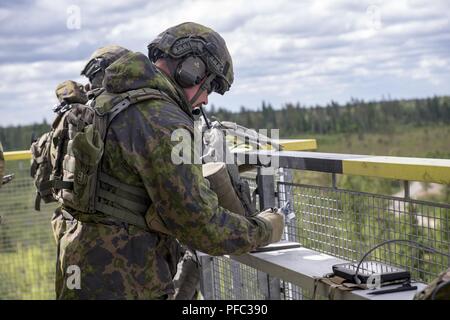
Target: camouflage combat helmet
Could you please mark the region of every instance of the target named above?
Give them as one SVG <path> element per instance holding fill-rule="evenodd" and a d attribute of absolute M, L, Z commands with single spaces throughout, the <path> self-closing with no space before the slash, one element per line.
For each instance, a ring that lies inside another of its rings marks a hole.
<path fill-rule="evenodd" d="M 55 91 L 55 93 L 60 103 L 64 102 L 69 103 L 86 103 L 87 100 L 86 93 L 82 84 L 76 82 L 71 80 L 67 80 L 59 84 L 58 85 Z"/>
<path fill-rule="evenodd" d="M 154 62 L 160 58 L 167 57 L 174 59 L 179 59 L 191 56 L 195 56 L 201 58 L 206 65 L 208 78 L 206 85 L 209 87 L 209 91 L 213 91 L 222 95 L 229 90 L 234 78 L 232 60 L 224 40 L 218 33 L 211 29 L 202 25 L 191 22 L 186 22 L 170 28 L 159 34 L 157 38 L 148 45 L 148 55 L 150 60 Z"/>
<path fill-rule="evenodd" d="M 89 60 L 81 72 L 81 76 L 82 75 L 86 76 L 89 80 L 93 89 L 102 87 L 102 83 L 104 75 L 104 70 L 111 64 L 116 60 L 130 51 L 127 49 L 120 46 L 114 45 L 107 45 L 109 46 L 101 47 L 94 51 Z"/>

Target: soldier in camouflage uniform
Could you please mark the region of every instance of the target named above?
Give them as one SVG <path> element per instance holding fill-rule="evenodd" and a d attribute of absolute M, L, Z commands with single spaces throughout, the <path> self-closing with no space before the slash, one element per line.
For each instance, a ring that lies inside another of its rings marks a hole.
<path fill-rule="evenodd" d="M 76 219 L 61 239 L 61 265 L 65 283 L 69 283 L 73 279 L 72 274 L 66 272 L 70 266 L 78 266 L 81 285 L 77 288 L 65 285 L 59 294 L 58 299 L 166 299 L 175 293 L 173 280 L 180 255 L 178 240 L 191 248 L 213 255 L 242 254 L 281 239 L 283 228 L 283 216 L 268 210 L 253 217 L 245 217 L 229 211 L 219 206 L 217 196 L 209 187 L 202 175 L 201 164 L 173 164 L 171 157 L 172 148 L 178 143 L 171 140 L 172 131 L 182 128 L 193 134 L 194 126 L 192 108 L 207 101 L 207 94 L 213 91 L 223 94 L 233 82 L 233 73 L 231 59 L 223 39 L 213 30 L 195 23 L 185 23 L 166 30 L 152 43 L 158 48 L 164 48 L 158 44 L 171 39 L 204 39 L 216 62 L 229 67 L 220 69 L 222 74 L 208 72 L 206 77 L 191 87 L 182 87 L 170 71 L 177 62 L 175 58 L 168 56 L 163 49 L 156 53 L 152 51 L 151 58 L 160 69 L 141 53 L 127 53 L 106 69 L 103 85 L 106 90 L 93 101 L 96 108 L 105 109 L 116 103 L 119 94 L 142 88 L 153 88 L 163 93 L 168 99 L 154 99 L 137 102 L 118 114 L 111 123 L 106 135 L 101 171 L 127 185 L 145 189 L 152 203 L 144 215 L 148 230 L 126 223 L 104 214 L 87 214 L 65 208 Z"/>
<path fill-rule="evenodd" d="M 108 45 L 95 50 L 81 72 L 81 74 L 89 79 L 89 84 L 86 86 L 87 92 L 83 92 L 82 85 L 72 81 L 65 81 L 57 86 L 55 93 L 60 104 L 55 109 L 56 113 L 65 105 L 72 103 L 87 103 L 103 92 L 102 83 L 105 70 L 111 63 L 130 51 L 122 47 L 115 45 Z M 63 274 L 59 259 L 60 251 L 60 241 L 68 225 L 74 224 L 74 218 L 59 207 L 55 211 L 52 217 L 51 222 L 53 232 L 57 247 L 57 262 L 55 286 L 56 290 L 56 295 L 59 296 L 63 284 Z M 78 85 L 81 90 L 75 90 L 74 85 Z"/>
<path fill-rule="evenodd" d="M 3 148 L 1 142 L 0 143 L 0 188 L 1 188 L 3 184 L 7 184 L 7 183 L 11 182 L 14 177 L 14 174 L 12 174 L 5 176 L 5 161 L 4 157 Z"/>
<path fill-rule="evenodd" d="M 3 177 L 5 174 L 5 159 L 3 155 L 3 147 L 1 141 L 0 143 L 0 188 L 2 187 L 3 183 Z"/>
<path fill-rule="evenodd" d="M 81 72 L 81 74 L 89 79 L 89 84 L 87 87 L 87 95 L 89 100 L 92 100 L 104 91 L 102 84 L 105 73 L 106 68 L 115 61 L 119 58 L 125 54 L 130 52 L 129 50 L 120 46 L 114 45 L 109 45 L 100 48 L 94 51 L 89 60 Z"/>
<path fill-rule="evenodd" d="M 5 164 L 3 152 L 3 148 L 1 142 L 0 143 L 0 187 L 1 187 L 3 183 L 3 179 L 5 167 Z"/>

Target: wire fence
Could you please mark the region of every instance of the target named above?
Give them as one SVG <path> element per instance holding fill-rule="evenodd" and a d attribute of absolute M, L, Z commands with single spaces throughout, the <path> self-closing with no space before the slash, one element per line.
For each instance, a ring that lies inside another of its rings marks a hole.
<path fill-rule="evenodd" d="M 214 275 L 213 282 L 214 298 L 217 300 L 228 300 L 232 299 L 247 300 L 259 300 L 264 299 L 264 295 L 260 290 L 258 284 L 258 270 L 237 262 L 226 257 L 214 257 L 212 265 L 212 270 Z"/>
<path fill-rule="evenodd" d="M 0 299 L 55 299 L 54 287 L 56 248 L 51 229 L 50 221 L 54 205 L 43 205 L 40 212 L 34 211 L 34 190 L 33 181 L 29 176 L 29 161 L 12 161 L 7 163 L 7 173 L 15 173 L 15 179 L 0 189 Z"/>
<path fill-rule="evenodd" d="M 282 176 L 276 176 L 277 206 L 282 207 L 289 201 L 296 216 L 287 226 L 284 239 L 298 242 L 304 247 L 350 261 L 359 261 L 366 252 L 376 245 L 386 240 L 397 239 L 412 240 L 450 255 L 450 205 L 339 189 L 332 187 L 327 187 L 284 182 Z M 430 282 L 441 272 L 450 266 L 450 258 L 439 254 L 426 252 L 422 249 L 405 244 L 394 243 L 381 247 L 373 252 L 369 259 L 408 270 L 415 281 Z M 239 273 L 223 272 L 231 269 L 232 264 L 238 270 L 250 268 L 228 258 L 213 258 L 214 283 L 228 284 L 224 286 L 215 286 L 215 299 L 263 299 L 268 297 L 260 294 L 248 297 L 235 290 L 229 290 L 229 288 L 244 287 L 251 287 L 258 283 L 257 270 L 240 277 Z M 312 298 L 312 293 L 307 290 L 280 279 L 280 299 L 291 300 L 303 300 Z M 256 187 L 255 176 L 250 176 L 248 182 L 253 191 Z M 262 289 L 257 285 L 255 292 Z M 326 299 L 319 295 L 316 299 Z M 220 259 L 220 264 L 215 262 Z"/>
<path fill-rule="evenodd" d="M 430 202 L 407 199 L 319 186 L 287 183 L 278 177 L 276 186 L 278 198 L 277 206 L 282 206 L 289 200 L 297 217 L 289 224 L 285 237 L 291 241 L 296 241 L 308 248 L 347 260 L 356 261 L 373 246 L 383 241 L 393 239 L 403 239 L 414 240 L 443 252 L 450 253 L 450 205 Z M 55 299 L 54 287 L 56 252 L 50 221 L 55 204 L 42 205 L 40 213 L 34 210 L 34 190 L 33 182 L 29 175 L 29 161 L 9 161 L 7 165 L 8 173 L 15 173 L 16 177 L 12 182 L 0 189 L 0 299 Z M 265 276 L 260 271 L 232 260 L 226 257 L 214 257 L 212 266 L 215 299 L 265 299 L 265 294 L 261 289 L 261 279 Z M 373 252 L 371 259 L 409 270 L 415 280 L 429 282 L 450 265 L 450 261 L 447 257 L 403 244 L 392 244 L 380 248 Z M 310 299 L 312 294 L 306 290 L 280 279 L 280 298 L 288 300 Z M 249 180 L 252 191 L 257 187 L 253 175 Z"/>
<path fill-rule="evenodd" d="M 292 221 L 287 234 L 289 240 L 298 242 L 308 248 L 337 257 L 352 261 L 357 261 L 361 259 L 364 253 L 383 241 L 394 239 L 403 239 L 412 240 L 450 255 L 450 205 L 353 191 L 343 190 L 328 187 L 283 183 L 278 183 L 279 200 L 282 206 L 287 199 L 293 203 L 296 219 Z M 450 259 L 444 255 L 426 252 L 422 249 L 403 243 L 394 243 L 379 248 L 371 254 L 370 259 L 409 270 L 413 279 L 425 282 L 429 282 L 441 272 L 450 266 Z M 282 189 L 287 190 L 283 194 Z"/>

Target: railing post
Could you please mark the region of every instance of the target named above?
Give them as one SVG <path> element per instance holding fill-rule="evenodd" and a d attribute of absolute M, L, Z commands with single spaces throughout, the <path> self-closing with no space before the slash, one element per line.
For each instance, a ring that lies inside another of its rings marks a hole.
<path fill-rule="evenodd" d="M 404 183 L 404 198 L 406 199 L 410 199 L 410 186 L 409 181 L 405 180 Z"/>
<path fill-rule="evenodd" d="M 271 207 L 275 207 L 275 194 L 274 175 L 273 168 L 268 168 L 258 167 L 257 172 L 257 186 L 258 190 L 260 211 L 262 211 Z"/>
<path fill-rule="evenodd" d="M 281 292 L 280 279 L 272 276 L 271 275 L 267 275 L 268 277 L 268 284 L 269 300 L 280 300 L 281 294 Z"/>
<path fill-rule="evenodd" d="M 197 252 L 200 264 L 201 279 L 200 284 L 200 288 L 202 295 L 205 300 L 215 300 L 214 292 L 214 288 L 213 265 L 213 257 L 203 253 Z"/>
<path fill-rule="evenodd" d="M 230 264 L 232 275 L 232 282 L 234 295 L 234 299 L 241 300 L 243 299 L 242 291 L 243 283 L 240 270 L 240 263 L 232 259 L 230 259 Z"/>
<path fill-rule="evenodd" d="M 257 174 L 257 185 L 258 189 L 260 212 L 268 208 L 276 206 L 275 195 L 274 168 L 268 168 L 258 167 Z M 263 294 L 266 300 L 280 300 L 280 280 L 265 273 L 258 270 L 258 281 L 259 287 Z"/>
<path fill-rule="evenodd" d="M 268 274 L 258 270 L 257 273 L 258 287 L 265 300 L 280 300 L 281 294 L 280 286 L 280 282 L 279 278 L 273 277 Z"/>

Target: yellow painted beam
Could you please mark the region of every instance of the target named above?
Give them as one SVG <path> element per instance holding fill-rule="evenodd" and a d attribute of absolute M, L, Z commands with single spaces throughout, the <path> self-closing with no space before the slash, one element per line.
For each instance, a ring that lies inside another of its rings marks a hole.
<path fill-rule="evenodd" d="M 4 153 L 5 161 L 24 160 L 30 160 L 31 158 L 31 152 L 28 150 L 25 150 L 21 151 L 14 151 L 6 152 Z"/>
<path fill-rule="evenodd" d="M 392 157 L 375 156 L 370 157 L 351 159 L 346 159 L 342 160 L 342 170 L 344 174 L 378 177 L 412 181 L 433 182 L 443 184 L 450 184 L 450 160 L 444 159 L 413 158 L 399 157 Z"/>
<path fill-rule="evenodd" d="M 450 184 L 450 160 L 446 159 L 413 158 L 401 157 L 367 156 L 359 158 L 342 159 L 342 173 L 352 175 L 368 176 L 386 178 L 401 180 L 416 181 L 433 182 L 443 184 Z M 310 150 L 317 147 L 315 139 L 299 139 L 293 140 L 281 139 L 279 142 L 285 151 L 293 151 Z M 27 150 L 21 151 L 4 152 L 5 161 L 23 160 L 27 160 L 31 159 L 31 152 Z"/>
<path fill-rule="evenodd" d="M 281 139 L 277 142 L 283 147 L 281 148 L 285 151 L 298 151 L 313 150 L 317 149 L 317 143 L 315 139 Z"/>
<path fill-rule="evenodd" d="M 315 139 L 280 139 L 278 140 L 273 140 L 273 142 L 278 144 L 282 146 L 282 150 L 287 151 L 298 151 L 317 150 L 317 143 Z M 232 152 L 243 152 L 252 150 L 252 146 L 248 144 L 244 144 L 241 139 L 236 139 L 239 143 L 239 147 L 232 148 Z M 272 145 L 263 145 L 261 149 L 264 150 L 270 150 Z M 234 136 L 227 136 L 227 140 L 231 143 L 233 143 Z"/>

